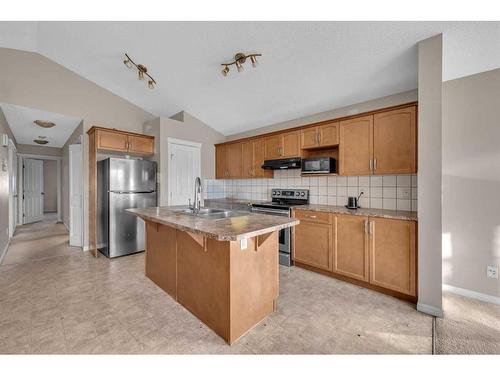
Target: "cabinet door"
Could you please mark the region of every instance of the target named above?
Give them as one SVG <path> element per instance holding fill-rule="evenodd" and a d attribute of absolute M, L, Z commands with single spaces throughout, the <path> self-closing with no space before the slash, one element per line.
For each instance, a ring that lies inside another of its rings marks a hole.
<path fill-rule="evenodd" d="M 370 115 L 340 122 L 340 134 L 339 153 L 340 175 L 366 175 L 372 173 L 373 137 L 373 116 Z"/>
<path fill-rule="evenodd" d="M 377 114 L 374 115 L 374 129 L 373 134 L 374 150 L 374 173 L 378 174 L 401 173 L 416 173 L 417 169 L 416 162 L 417 158 L 416 151 L 417 140 L 416 127 L 416 107 L 405 108 Z"/>
<path fill-rule="evenodd" d="M 283 142 L 282 157 L 286 158 L 291 157 L 296 157 L 300 156 L 300 131 L 294 131 L 292 132 L 288 132 L 283 134 Z"/>
<path fill-rule="evenodd" d="M 260 138 L 253 141 L 253 167 L 254 177 L 260 177 L 273 178 L 273 170 L 267 170 L 261 169 L 265 159 L 265 138 Z"/>
<path fill-rule="evenodd" d="M 368 218 L 364 216 L 344 215 L 336 215 L 334 223 L 336 238 L 333 255 L 333 272 L 356 279 L 364 281 L 369 281 L 369 254 L 367 229 L 368 225 Z"/>
<path fill-rule="evenodd" d="M 148 137 L 134 136 L 128 135 L 128 151 L 132 153 L 139 154 L 150 155 L 154 154 L 154 139 Z"/>
<path fill-rule="evenodd" d="M 301 148 L 304 149 L 313 148 L 318 147 L 318 127 L 311 127 L 313 128 L 309 128 L 302 130 L 301 131 Z"/>
<path fill-rule="evenodd" d="M 225 145 L 218 145 L 220 146 L 216 146 L 216 178 L 218 179 L 222 179 L 227 178 L 227 146 Z"/>
<path fill-rule="evenodd" d="M 416 297 L 416 223 L 411 221 L 376 218 L 370 218 L 370 283 L 382 287 Z"/>
<path fill-rule="evenodd" d="M 254 177 L 254 152 L 253 150 L 254 146 L 252 141 L 242 142 L 242 178 L 249 178 Z"/>
<path fill-rule="evenodd" d="M 102 150 L 107 150 L 125 152 L 127 151 L 127 146 L 128 136 L 125 134 L 113 131 L 109 131 L 98 129 L 97 132 L 97 149 Z"/>
<path fill-rule="evenodd" d="M 294 260 L 307 265 L 326 270 L 331 271 L 332 238 L 333 238 L 332 232 L 333 228 L 331 224 L 324 224 L 302 220 L 301 220 L 300 224 L 294 227 L 293 232 L 294 237 L 293 256 Z"/>
<path fill-rule="evenodd" d="M 278 135 L 270 136 L 265 138 L 265 158 L 268 159 L 278 159 L 282 157 L 282 136 L 283 135 L 279 134 Z"/>
<path fill-rule="evenodd" d="M 227 160 L 228 166 L 228 173 L 230 178 L 237 178 L 242 176 L 242 143 L 228 144 L 228 156 Z"/>
<path fill-rule="evenodd" d="M 338 122 L 334 122 L 336 123 L 326 124 L 319 127 L 319 143 L 321 147 L 330 146 L 334 146 L 339 144 L 339 126 Z"/>

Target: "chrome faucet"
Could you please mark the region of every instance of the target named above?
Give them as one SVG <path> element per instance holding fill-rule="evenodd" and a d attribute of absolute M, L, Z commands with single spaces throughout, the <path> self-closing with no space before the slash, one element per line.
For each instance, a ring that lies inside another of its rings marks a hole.
<path fill-rule="evenodd" d="M 202 192 L 202 185 L 200 177 L 196 177 L 195 181 L 195 185 L 194 198 L 193 206 L 191 207 L 194 213 L 198 213 L 200 209 L 201 204 L 200 195 Z"/>

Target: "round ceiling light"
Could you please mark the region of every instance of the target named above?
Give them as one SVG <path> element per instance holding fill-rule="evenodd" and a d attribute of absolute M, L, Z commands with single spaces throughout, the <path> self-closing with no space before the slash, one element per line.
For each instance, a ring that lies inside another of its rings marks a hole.
<path fill-rule="evenodd" d="M 51 128 L 56 126 L 56 124 L 52 122 L 48 121 L 39 120 L 35 120 L 34 123 L 39 126 L 45 128 Z"/>
<path fill-rule="evenodd" d="M 45 145 L 49 143 L 47 140 L 39 139 L 34 139 L 36 140 L 32 140 L 36 143 L 40 145 Z"/>

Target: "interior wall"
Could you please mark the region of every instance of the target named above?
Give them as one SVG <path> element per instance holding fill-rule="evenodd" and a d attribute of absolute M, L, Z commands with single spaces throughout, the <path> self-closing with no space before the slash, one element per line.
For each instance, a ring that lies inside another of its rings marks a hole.
<path fill-rule="evenodd" d="M 8 148 L 6 147 L 0 146 L 0 260 L 1 260 L 6 250 L 9 240 L 9 173 L 7 169 L 2 166 L 8 166 Z M 6 134 L 17 144 L 6 120 L 2 110 L 0 108 L 0 137 L 4 134 Z"/>
<path fill-rule="evenodd" d="M 144 125 L 144 132 L 156 136 L 157 143 L 155 159 L 159 164 L 159 169 L 161 172 L 158 179 L 160 196 L 160 204 L 166 205 L 168 200 L 167 183 L 168 172 L 167 163 L 168 152 L 167 147 L 167 139 L 170 137 L 194 142 L 201 143 L 201 178 L 206 179 L 213 179 L 215 176 L 215 149 L 214 144 L 222 142 L 226 139 L 223 135 L 193 116 L 186 112 L 174 115 L 175 119 L 162 117 L 157 120 L 152 121 Z M 158 128 L 160 129 L 158 138 Z"/>
<path fill-rule="evenodd" d="M 500 69 L 490 71 L 450 81 L 443 82 L 443 283 L 456 287 L 494 296 L 500 297 L 500 283 L 498 279 L 490 279 L 486 277 L 486 265 L 493 265 L 500 268 L 500 200 L 497 195 L 500 190 Z"/>
<path fill-rule="evenodd" d="M 288 121 L 269 125 L 250 131 L 234 134 L 227 137 L 227 140 L 231 140 L 241 138 L 263 134 L 274 131 L 282 130 L 290 128 L 327 120 L 333 119 L 365 112 L 415 101 L 418 101 L 418 92 L 416 89 L 371 100 L 344 107 L 338 108 Z"/>
<path fill-rule="evenodd" d="M 69 162 L 69 145 L 79 143 L 83 135 L 83 120 L 70 136 L 66 142 L 62 149 L 62 181 L 61 194 L 62 216 L 62 220 L 66 227 L 69 228 Z"/>
<path fill-rule="evenodd" d="M 43 160 L 43 164 L 44 196 L 44 212 L 47 213 L 57 212 L 57 160 Z"/>
<path fill-rule="evenodd" d="M 88 138 L 87 131 L 94 125 L 141 133 L 144 122 L 151 121 L 155 117 L 150 113 L 56 63 L 40 54 L 36 53 L 4 48 L 0 48 L 0 60 L 2 64 L 0 71 L 0 102 L 24 106 L 67 115 L 83 119 L 84 191 L 84 212 L 88 213 Z M 88 215 L 85 214 L 85 246 L 88 246 Z"/>
<path fill-rule="evenodd" d="M 418 48 L 418 97 L 419 101 L 418 114 L 419 123 L 418 130 L 418 221 L 418 301 L 417 308 L 426 313 L 437 316 L 442 316 L 442 230 L 442 96 L 442 34 L 420 41 Z"/>
<path fill-rule="evenodd" d="M 23 154 L 39 155 L 50 156 L 62 156 L 62 148 L 53 147 L 36 145 L 18 144 L 17 147 L 18 153 Z"/>

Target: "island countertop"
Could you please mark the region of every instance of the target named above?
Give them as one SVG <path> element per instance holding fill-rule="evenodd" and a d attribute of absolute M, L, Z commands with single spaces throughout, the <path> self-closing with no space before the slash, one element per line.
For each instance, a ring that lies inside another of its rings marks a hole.
<path fill-rule="evenodd" d="M 404 220 L 413 221 L 418 221 L 417 212 L 411 211 L 402 211 L 383 209 L 363 208 L 353 209 L 349 209 L 344 206 L 325 205 L 313 204 L 309 204 L 307 205 L 293 206 L 293 210 L 304 210 L 313 211 L 334 213 L 339 214 L 347 214 L 361 216 L 365 216 Z"/>
<path fill-rule="evenodd" d="M 213 219 L 190 215 L 177 211 L 180 207 L 167 207 L 134 208 L 126 210 L 144 220 L 166 225 L 177 229 L 203 235 L 221 241 L 237 241 L 243 239 L 257 236 L 289 227 L 297 225 L 300 223 L 299 219 L 276 216 L 251 213 L 247 213 L 243 216 L 220 219 Z"/>

